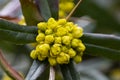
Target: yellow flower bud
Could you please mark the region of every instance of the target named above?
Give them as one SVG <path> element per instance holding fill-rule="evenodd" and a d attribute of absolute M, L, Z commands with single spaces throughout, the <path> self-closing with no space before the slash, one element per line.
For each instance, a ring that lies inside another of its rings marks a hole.
<path fill-rule="evenodd" d="M 63 4 L 67 6 L 62 9 L 67 12 L 67 13 L 71 11 L 74 6 L 74 3 L 72 2 L 67 2 Z"/>
<path fill-rule="evenodd" d="M 76 55 L 76 51 L 71 48 L 70 48 L 68 52 L 69 56 L 72 58 Z"/>
<path fill-rule="evenodd" d="M 76 38 L 80 38 L 83 34 L 83 29 L 79 27 L 74 27 L 72 33 L 73 37 Z"/>
<path fill-rule="evenodd" d="M 73 22 L 68 22 L 65 24 L 65 28 L 70 32 L 72 32 L 72 31 L 74 27 L 74 26 Z"/>
<path fill-rule="evenodd" d="M 52 29 L 47 29 L 45 32 L 46 35 L 49 35 L 53 33 Z"/>
<path fill-rule="evenodd" d="M 45 36 L 45 43 L 46 43 L 50 44 L 54 42 L 54 36 L 52 35 L 49 35 Z"/>
<path fill-rule="evenodd" d="M 63 46 L 61 47 L 62 51 L 63 52 L 67 53 L 69 49 L 68 48 L 67 46 Z"/>
<path fill-rule="evenodd" d="M 59 13 L 59 17 L 65 17 L 66 15 L 66 13 L 64 11 L 60 10 Z"/>
<path fill-rule="evenodd" d="M 70 56 L 67 54 L 63 52 L 61 52 L 59 56 L 58 55 L 56 61 L 57 59 L 57 63 L 62 64 L 68 64 L 70 59 Z"/>
<path fill-rule="evenodd" d="M 57 44 L 61 44 L 61 37 L 55 37 L 55 43 Z"/>
<path fill-rule="evenodd" d="M 42 61 L 46 59 L 46 56 L 44 56 L 38 55 L 38 60 Z"/>
<path fill-rule="evenodd" d="M 73 27 L 74 25 L 74 23 L 72 22 L 68 22 L 64 25 L 66 26 Z"/>
<path fill-rule="evenodd" d="M 61 45 L 59 44 L 54 44 L 51 48 L 50 52 L 50 56 L 53 57 L 55 57 L 60 54 L 61 50 Z"/>
<path fill-rule="evenodd" d="M 83 42 L 79 39 L 73 39 L 71 43 L 71 45 L 74 49 L 75 48 L 79 46 L 79 43 Z"/>
<path fill-rule="evenodd" d="M 43 22 L 41 22 L 37 24 L 38 29 L 42 30 L 40 31 L 45 31 L 47 27 L 47 23 Z"/>
<path fill-rule="evenodd" d="M 78 53 L 79 52 L 83 52 L 85 49 L 85 45 L 83 43 L 79 43 L 78 47 L 77 48 Z"/>
<path fill-rule="evenodd" d="M 68 32 L 68 30 L 66 28 L 60 27 L 57 29 L 57 31 L 56 35 L 59 36 L 63 36 L 67 34 Z"/>
<path fill-rule="evenodd" d="M 50 29 L 48 28 L 53 29 L 58 25 L 55 19 L 54 18 L 50 18 L 47 23 L 48 24 L 47 28 Z"/>
<path fill-rule="evenodd" d="M 62 39 L 62 43 L 66 45 L 70 45 L 71 39 L 71 37 L 69 36 L 63 36 Z"/>
<path fill-rule="evenodd" d="M 53 66 L 57 64 L 56 58 L 50 57 L 49 56 L 48 60 L 51 66 Z"/>
<path fill-rule="evenodd" d="M 30 57 L 33 59 L 37 59 L 37 55 L 36 50 L 32 50 L 31 54 L 30 52 Z"/>
<path fill-rule="evenodd" d="M 40 32 L 36 38 L 36 41 L 39 42 L 43 41 L 45 38 L 45 34 L 41 33 Z"/>
<path fill-rule="evenodd" d="M 73 59 L 76 63 L 78 63 L 82 61 L 82 57 L 80 55 L 76 55 Z"/>
<path fill-rule="evenodd" d="M 49 44 L 41 44 L 43 45 L 38 45 L 36 48 L 36 50 L 38 54 L 39 55 L 44 56 L 48 56 L 49 55 L 49 51 L 50 47 Z"/>
<path fill-rule="evenodd" d="M 77 56 L 78 55 L 82 56 L 83 54 L 83 52 L 77 52 Z"/>
<path fill-rule="evenodd" d="M 59 25 L 63 25 L 66 24 L 66 19 L 59 19 L 58 22 Z"/>

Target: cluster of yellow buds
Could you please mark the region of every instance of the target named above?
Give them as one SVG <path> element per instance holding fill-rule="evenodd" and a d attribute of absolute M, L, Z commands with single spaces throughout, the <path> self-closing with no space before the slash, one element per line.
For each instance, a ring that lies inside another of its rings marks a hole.
<path fill-rule="evenodd" d="M 38 43 L 38 44 L 35 49 L 34 51 L 33 49 L 30 55 L 33 59 L 37 59 L 41 61 L 42 61 L 46 59 L 48 59 L 49 63 L 53 66 L 57 64 L 65 64 L 69 63 L 70 59 L 73 58 L 73 60 L 77 63 L 81 62 L 81 58 L 84 50 L 85 50 L 85 46 L 84 45 L 80 39 L 80 37 L 84 34 L 82 33 L 83 31 L 81 27 L 76 27 L 78 26 L 72 23 L 74 22 L 67 22 L 66 19 L 60 19 L 57 21 L 53 18 L 51 18 L 47 21 L 49 22 L 42 22 L 38 23 L 38 34 L 36 38 L 36 40 Z"/>
<path fill-rule="evenodd" d="M 59 17 L 62 18 L 66 16 L 67 16 L 67 15 L 72 9 L 75 5 L 73 1 L 75 0 L 60 0 L 59 9 Z"/>

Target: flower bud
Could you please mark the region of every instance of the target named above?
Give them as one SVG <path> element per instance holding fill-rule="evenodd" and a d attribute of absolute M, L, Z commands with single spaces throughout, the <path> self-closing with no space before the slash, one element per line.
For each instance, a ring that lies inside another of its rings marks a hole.
<path fill-rule="evenodd" d="M 36 41 L 39 42 L 43 41 L 45 39 L 45 35 L 43 33 L 39 33 L 37 37 L 36 36 Z"/>
<path fill-rule="evenodd" d="M 36 50 L 32 50 L 31 54 L 30 52 L 30 57 L 33 59 L 37 59 L 37 57 Z"/>
<path fill-rule="evenodd" d="M 76 55 L 76 51 L 71 48 L 68 50 L 68 55 L 72 58 Z"/>
<path fill-rule="evenodd" d="M 67 6 L 62 9 L 67 12 L 67 13 L 71 11 L 74 6 L 74 3 L 72 2 L 67 2 L 63 4 Z"/>
<path fill-rule="evenodd" d="M 60 10 L 59 13 L 59 17 L 65 17 L 66 15 L 66 13 L 64 11 Z"/>
<path fill-rule="evenodd" d="M 66 24 L 66 19 L 59 19 L 58 22 L 59 25 L 63 25 Z"/>
<path fill-rule="evenodd" d="M 66 45 L 70 45 L 71 40 L 70 36 L 63 36 L 62 39 L 62 43 Z"/>
<path fill-rule="evenodd" d="M 45 43 L 46 43 L 50 44 L 54 42 L 54 36 L 52 35 L 49 35 L 45 36 Z"/>
<path fill-rule="evenodd" d="M 66 28 L 60 27 L 57 29 L 57 31 L 56 35 L 59 36 L 63 36 L 67 34 L 68 32 L 68 30 Z"/>
<path fill-rule="evenodd" d="M 83 31 L 82 28 L 78 27 L 74 27 L 72 33 L 73 37 L 75 38 L 79 38 L 83 35 Z"/>
<path fill-rule="evenodd" d="M 38 55 L 44 56 L 48 56 L 49 54 L 49 50 L 50 48 L 48 44 L 41 44 L 43 45 L 38 45 L 36 48 L 37 53 L 38 51 Z"/>
<path fill-rule="evenodd" d="M 59 56 L 58 55 L 56 61 L 57 59 L 57 63 L 61 64 L 65 64 L 69 63 L 70 57 L 69 55 L 63 52 L 61 52 Z"/>
<path fill-rule="evenodd" d="M 55 37 L 55 43 L 57 44 L 61 44 L 61 37 Z"/>
<path fill-rule="evenodd" d="M 47 23 L 48 24 L 47 28 L 50 29 L 48 28 L 53 29 L 58 25 L 55 19 L 54 18 L 50 18 Z"/>
<path fill-rule="evenodd" d="M 52 29 L 47 29 L 45 32 L 46 35 L 49 35 L 53 33 Z"/>
<path fill-rule="evenodd" d="M 74 26 L 73 22 L 68 22 L 65 24 L 65 28 L 70 32 L 72 32 L 72 31 L 74 27 L 72 26 Z"/>
<path fill-rule="evenodd" d="M 54 44 L 51 48 L 50 52 L 50 56 L 53 57 L 55 57 L 60 54 L 61 50 L 61 45 L 59 44 Z"/>
<path fill-rule="evenodd" d="M 73 59 L 76 63 L 78 63 L 82 61 L 82 57 L 80 55 L 76 55 Z"/>
<path fill-rule="evenodd" d="M 39 30 L 40 29 L 41 31 L 45 31 L 47 27 L 47 24 L 45 22 L 41 22 L 37 24 Z"/>
<path fill-rule="evenodd" d="M 42 61 L 45 60 L 46 56 L 44 56 L 38 55 L 38 60 Z"/>
<path fill-rule="evenodd" d="M 61 47 L 62 51 L 63 52 L 67 53 L 68 51 L 68 47 L 67 46 L 63 46 Z"/>
<path fill-rule="evenodd" d="M 74 49 L 75 48 L 79 46 L 79 43 L 83 42 L 82 41 L 78 39 L 73 39 L 71 43 L 71 45 Z"/>
<path fill-rule="evenodd" d="M 50 57 L 49 56 L 48 60 L 51 66 L 53 66 L 57 64 L 56 58 Z"/>
<path fill-rule="evenodd" d="M 85 49 L 85 47 L 83 43 L 79 43 L 78 47 L 77 48 L 78 53 L 79 52 L 83 52 Z"/>

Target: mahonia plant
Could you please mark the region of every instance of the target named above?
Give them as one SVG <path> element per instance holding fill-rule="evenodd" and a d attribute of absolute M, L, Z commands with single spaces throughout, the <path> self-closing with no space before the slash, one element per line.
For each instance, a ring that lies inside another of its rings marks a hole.
<path fill-rule="evenodd" d="M 67 16 L 68 13 L 73 9 L 75 5 L 73 1 L 75 0 L 60 0 L 59 9 L 59 17 L 61 18 Z"/>
<path fill-rule="evenodd" d="M 67 22 L 66 19 L 59 19 L 57 22 L 54 18 L 50 18 L 47 22 L 41 22 L 37 24 L 38 30 L 38 34 L 36 38 L 37 43 L 38 43 L 35 49 L 31 51 L 30 55 L 33 59 L 37 59 L 41 61 L 46 60 L 44 59 L 48 59 L 49 62 L 51 66 L 53 66 L 57 64 L 68 64 L 71 58 L 77 63 L 81 62 L 82 57 L 83 53 L 84 49 L 85 51 L 85 47 L 84 45 L 80 39 L 80 38 L 83 34 L 83 29 L 72 22 Z"/>

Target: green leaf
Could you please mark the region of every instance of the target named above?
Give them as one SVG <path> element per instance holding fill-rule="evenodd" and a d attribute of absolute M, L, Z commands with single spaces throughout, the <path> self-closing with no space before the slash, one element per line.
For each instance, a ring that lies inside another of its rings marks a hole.
<path fill-rule="evenodd" d="M 45 19 L 46 22 L 51 16 L 50 7 L 49 9 L 48 1 L 46 0 L 35 0 L 37 5 L 38 5 L 38 7 L 42 17 Z"/>
<path fill-rule="evenodd" d="M 34 60 L 32 65 L 27 75 L 25 80 L 36 80 L 40 75 L 41 77 L 41 75 L 44 71 L 46 69 L 47 65 L 45 62 L 41 62 L 37 60 Z"/>
<path fill-rule="evenodd" d="M 76 69 L 74 64 L 72 60 L 71 60 L 69 64 L 68 65 L 69 70 L 72 78 L 74 80 L 80 80 L 80 76 Z"/>
<path fill-rule="evenodd" d="M 119 51 L 112 49 L 100 46 L 91 44 L 85 44 L 86 48 L 85 52 L 83 52 L 89 55 L 98 56 L 100 56 L 106 58 L 108 58 L 114 60 L 120 61 L 120 49 Z"/>
<path fill-rule="evenodd" d="M 72 78 L 69 70 L 68 65 L 60 65 L 61 70 L 64 80 L 72 80 Z"/>
<path fill-rule="evenodd" d="M 41 15 L 44 19 L 46 21 L 51 17 L 56 18 L 54 19 L 58 19 L 58 0 L 35 0 L 36 4 L 38 7 L 39 11 Z"/>
<path fill-rule="evenodd" d="M 31 27 L 23 26 L 16 24 L 15 24 L 11 22 L 9 22 L 5 20 L 0 19 L 0 39 L 4 41 L 4 40 L 7 41 L 18 44 L 24 44 L 28 43 L 35 42 L 35 40 L 37 33 L 37 27 Z"/>
<path fill-rule="evenodd" d="M 84 35 L 82 37 L 82 41 L 85 43 L 97 45 L 110 48 L 113 49 L 120 50 L 120 37 L 118 36 L 105 34 L 101 34 L 91 33 L 84 33 Z"/>
<path fill-rule="evenodd" d="M 50 11 L 51 9 L 51 14 L 53 18 L 58 19 L 59 6 L 58 8 L 59 4 L 59 0 L 47 0 L 49 5 Z"/>
<path fill-rule="evenodd" d="M 25 20 L 27 24 L 28 25 L 32 26 L 36 26 L 38 22 L 39 23 L 41 21 L 43 21 L 43 17 L 42 19 L 41 15 L 38 10 L 36 5 L 35 5 L 33 0 L 20 0 L 22 11 L 23 14 L 25 18 Z"/>
<path fill-rule="evenodd" d="M 79 6 L 75 12 L 74 11 L 74 16 L 77 17 L 78 17 L 82 16 L 87 15 L 94 19 L 94 21 L 95 19 L 97 23 L 96 27 L 97 26 L 95 31 L 98 32 L 102 32 L 107 33 L 105 32 L 109 33 L 107 32 L 113 32 L 111 33 L 116 32 L 120 32 L 120 25 L 118 21 L 116 20 L 118 19 L 115 19 L 114 15 L 111 14 L 108 9 L 104 10 L 106 9 L 99 7 L 100 6 L 96 4 L 91 0 L 85 0 L 80 4 L 80 8 Z M 75 0 L 75 2 L 78 2 L 78 0 Z"/>

